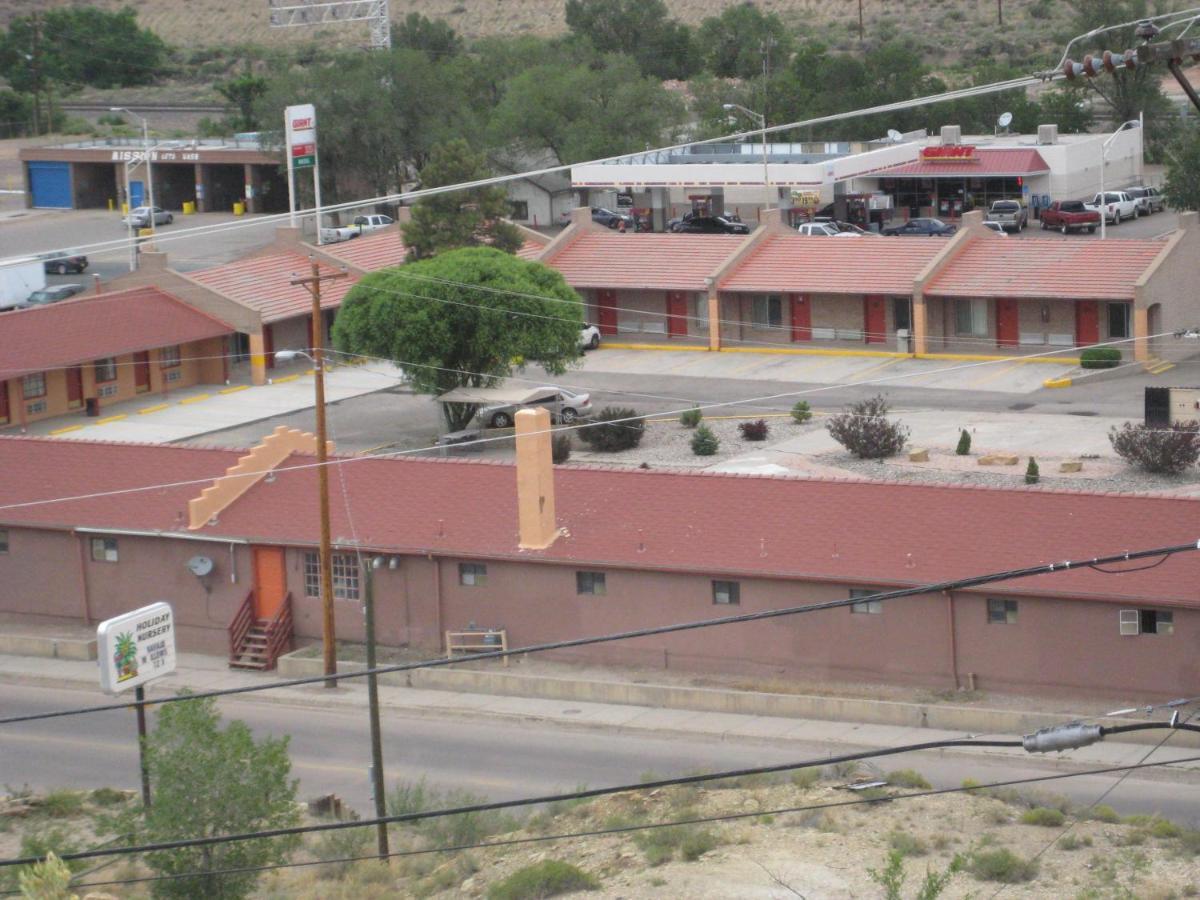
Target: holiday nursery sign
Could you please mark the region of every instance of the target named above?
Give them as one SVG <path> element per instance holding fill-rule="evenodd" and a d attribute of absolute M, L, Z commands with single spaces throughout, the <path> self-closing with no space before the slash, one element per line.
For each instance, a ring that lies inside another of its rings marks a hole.
<path fill-rule="evenodd" d="M 138 687 L 156 678 L 173 672 L 176 667 L 175 633 L 172 607 L 167 602 L 158 602 L 123 615 L 106 620 L 99 625 L 97 631 L 97 651 L 100 670 L 100 686 L 105 692 L 114 694 Z"/>

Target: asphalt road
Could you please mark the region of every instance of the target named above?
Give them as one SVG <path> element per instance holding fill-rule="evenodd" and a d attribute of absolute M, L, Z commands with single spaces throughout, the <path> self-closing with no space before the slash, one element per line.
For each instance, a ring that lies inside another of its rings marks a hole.
<path fill-rule="evenodd" d="M 509 799 L 564 790 L 636 782 L 648 771 L 660 776 L 815 759 L 863 748 L 809 743 L 720 740 L 677 734 L 566 728 L 535 722 L 402 715 L 385 709 L 382 722 L 387 783 L 424 778 L 430 786 L 467 791 L 494 799 Z M 122 711 L 0 727 L 0 783 L 16 786 L 88 788 L 103 786 L 134 789 L 138 786 L 134 714 Z M 334 793 L 359 810 L 367 811 L 369 746 L 365 711 L 321 708 L 227 699 L 220 704 L 223 715 L 247 722 L 257 734 L 291 735 L 291 757 L 302 798 Z M 875 772 L 912 767 L 923 773 L 936 787 L 953 787 L 970 777 L 985 783 L 1071 770 L 1054 759 L 925 752 L 878 759 Z M 1198 782 L 1200 774 L 1163 769 L 1130 775 L 1105 801 L 1123 813 L 1156 812 L 1180 822 L 1200 821 L 1200 792 L 1180 786 Z M 99 703 L 99 692 L 28 687 L 4 686 L 0 691 L 0 710 L 13 714 Z M 1091 804 L 1118 779 L 1113 775 L 1067 778 L 1046 784 L 1041 789 L 1065 795 L 1078 804 Z M 1183 749 L 1161 749 L 1152 759 L 1172 759 L 1196 754 Z M 1123 759 L 1138 763 L 1149 747 L 1129 745 Z"/>

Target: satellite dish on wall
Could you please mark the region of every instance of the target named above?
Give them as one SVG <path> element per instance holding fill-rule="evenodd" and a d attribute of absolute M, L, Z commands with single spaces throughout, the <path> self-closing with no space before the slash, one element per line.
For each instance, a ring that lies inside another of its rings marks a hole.
<path fill-rule="evenodd" d="M 998 117 L 997 123 L 999 127 L 1007 129 L 1013 119 L 1013 114 L 1010 112 L 1004 112 Z"/>
<path fill-rule="evenodd" d="M 194 556 L 187 561 L 186 566 L 196 577 L 202 577 L 212 572 L 214 566 L 212 558 L 204 556 Z"/>
<path fill-rule="evenodd" d="M 897 129 L 888 129 L 887 134 L 889 140 L 894 143 L 900 143 L 903 139 L 903 135 Z"/>

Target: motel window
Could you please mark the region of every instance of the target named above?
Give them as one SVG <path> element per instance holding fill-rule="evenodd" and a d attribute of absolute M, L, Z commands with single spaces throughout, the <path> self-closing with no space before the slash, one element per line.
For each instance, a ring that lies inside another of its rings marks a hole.
<path fill-rule="evenodd" d="M 1173 634 L 1173 613 L 1169 611 L 1150 609 L 1128 609 L 1119 611 L 1119 634 L 1127 636 L 1144 634 L 1159 635 L 1168 635 Z"/>
<path fill-rule="evenodd" d="M 851 604 L 850 609 L 853 614 L 881 614 L 882 610 L 882 601 L 878 599 L 865 599 Z M 851 589 L 849 593 L 850 599 L 864 598 L 869 597 L 878 592 L 868 589 Z"/>
<path fill-rule="evenodd" d="M 360 569 L 356 556 L 352 554 L 331 554 L 332 565 L 331 576 L 334 600 L 360 600 L 360 591 L 359 587 Z M 309 552 L 304 554 L 304 588 L 306 597 L 318 598 L 321 596 L 321 578 L 320 557 L 318 553 Z"/>
<path fill-rule="evenodd" d="M 1009 599 L 987 599 L 987 624 L 1017 624 L 1018 601 Z"/>
<path fill-rule="evenodd" d="M 4 529 L 0 529 L 0 554 L 7 554 L 9 550 L 8 530 Z"/>
<path fill-rule="evenodd" d="M 170 346 L 162 348 L 159 355 L 161 368 L 171 368 L 178 367 L 181 363 L 181 349 L 179 345 Z"/>
<path fill-rule="evenodd" d="M 740 582 L 715 580 L 712 583 L 712 591 L 713 603 L 717 605 L 740 605 Z"/>
<path fill-rule="evenodd" d="M 580 571 L 576 573 L 577 594 L 584 595 L 606 595 L 606 573 Z"/>
<path fill-rule="evenodd" d="M 529 219 L 528 206 L 528 201 L 509 200 L 511 219 L 523 221 Z"/>
<path fill-rule="evenodd" d="M 957 335 L 986 336 L 988 332 L 987 313 L 987 300 L 980 298 L 955 300 L 955 331 Z"/>
<path fill-rule="evenodd" d="M 1107 303 L 1108 337 L 1116 339 L 1130 337 L 1130 308 L 1128 303 Z"/>
<path fill-rule="evenodd" d="M 755 327 L 764 328 L 777 328 L 782 326 L 782 303 L 780 295 L 761 295 L 753 297 L 753 323 Z"/>
<path fill-rule="evenodd" d="M 482 586 L 486 584 L 487 578 L 487 567 L 485 564 L 463 563 L 459 563 L 459 581 L 461 585 L 468 586 Z"/>
<path fill-rule="evenodd" d="M 27 400 L 45 396 L 46 392 L 46 377 L 44 372 L 25 375 L 22 380 L 22 391 L 23 399 Z"/>
<path fill-rule="evenodd" d="M 91 557 L 93 561 L 104 562 L 118 562 L 118 543 L 116 538 L 91 538 Z"/>
<path fill-rule="evenodd" d="M 115 381 L 117 378 L 117 370 L 115 358 L 109 358 L 98 359 L 94 362 L 95 378 L 98 383 Z"/>

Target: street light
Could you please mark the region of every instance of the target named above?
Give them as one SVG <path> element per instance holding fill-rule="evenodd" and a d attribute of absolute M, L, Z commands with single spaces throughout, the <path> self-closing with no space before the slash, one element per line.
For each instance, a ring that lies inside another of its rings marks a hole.
<path fill-rule="evenodd" d="M 735 103 L 723 103 L 723 109 L 728 112 L 738 111 L 748 116 L 759 124 L 762 147 L 763 173 L 766 208 L 774 207 L 777 198 L 773 197 L 769 177 L 766 126 L 765 114 L 759 113 Z"/>
<path fill-rule="evenodd" d="M 155 231 L 154 200 L 153 183 L 151 167 L 151 149 L 148 134 L 148 122 L 145 118 L 125 107 L 110 107 L 110 112 L 125 112 L 141 121 L 143 136 L 143 147 L 146 170 L 146 176 L 148 195 L 148 202 L 150 209 L 149 219 L 151 234 L 153 235 Z M 126 198 L 130 205 L 130 215 L 132 215 L 133 204 L 128 192 L 128 169 L 126 169 L 127 185 Z M 132 227 L 132 220 L 129 225 Z"/>
<path fill-rule="evenodd" d="M 1119 134 L 1131 127 L 1141 127 L 1141 120 L 1126 120 L 1103 142 L 1100 170 L 1100 213 L 1101 217 L 1100 228 L 1100 240 L 1106 239 L 1106 224 L 1107 220 L 1106 207 L 1106 199 L 1104 179 L 1105 168 L 1108 152 L 1111 144 Z"/>

